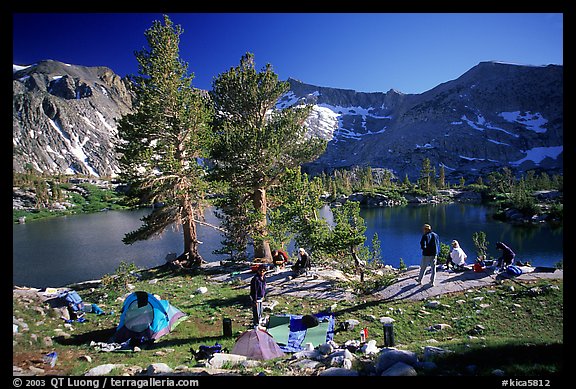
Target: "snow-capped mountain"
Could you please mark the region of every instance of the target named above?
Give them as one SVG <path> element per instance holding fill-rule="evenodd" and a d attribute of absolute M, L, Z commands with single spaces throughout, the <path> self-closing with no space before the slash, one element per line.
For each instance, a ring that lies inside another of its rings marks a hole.
<path fill-rule="evenodd" d="M 297 104 L 312 104 L 313 109 L 306 122 L 310 134 L 321 136 L 329 141 L 326 152 L 315 161 L 303 167 L 311 174 L 359 165 L 390 169 L 402 180 L 406 174 L 412 179 L 418 177 L 424 159 L 429 158 L 436 171 L 443 165 L 448 179 L 453 181 L 463 177 L 470 180 L 505 166 L 517 171 L 539 169 L 552 173 L 563 173 L 563 67 L 556 65 L 539 67 L 490 62 L 482 62 L 455 80 L 449 81 L 421 94 L 404 94 L 396 90 L 370 93 L 310 85 L 289 78 L 290 90 L 277 103 L 276 108 L 281 109 Z M 98 176 L 112 176 L 119 171 L 112 143 L 117 137 L 115 120 L 131 110 L 132 100 L 124 81 L 107 67 L 86 67 L 66 64 L 56 61 L 42 61 L 35 65 L 13 68 L 13 170 L 22 172 L 29 166 L 46 173 L 84 174 Z"/>
<path fill-rule="evenodd" d="M 313 110 L 307 122 L 311 132 L 322 136 L 329 141 L 327 151 L 317 160 L 305 166 L 312 173 L 357 165 L 367 165 L 389 169 L 402 179 L 406 174 L 411 178 L 417 178 L 424 158 L 429 158 L 438 173 L 442 165 L 448 178 L 457 179 L 463 177 L 471 179 L 505 166 L 520 172 L 536 168 L 556 174 L 563 171 L 563 68 L 556 65 L 541 67 L 517 65 L 494 62 L 482 62 L 455 80 L 444 83 L 422 94 L 406 94 L 393 90 L 383 93 L 368 93 L 314 86 L 290 79 L 291 90 L 276 104 L 279 109 L 296 104 L 313 104 Z"/>
<path fill-rule="evenodd" d="M 87 67 L 67 64 L 57 61 L 47 60 L 28 66 L 13 66 L 13 170 L 22 172 L 28 167 L 49 174 L 80 174 L 101 177 L 114 176 L 119 170 L 114 150 L 113 143 L 117 136 L 116 120 L 132 109 L 132 100 L 124 81 L 110 69 L 106 67 Z"/>

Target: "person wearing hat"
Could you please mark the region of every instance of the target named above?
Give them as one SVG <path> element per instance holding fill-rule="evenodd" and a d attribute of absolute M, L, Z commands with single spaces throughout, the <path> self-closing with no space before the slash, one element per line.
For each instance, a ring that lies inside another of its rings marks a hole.
<path fill-rule="evenodd" d="M 308 253 L 306 252 L 304 248 L 299 248 L 298 253 L 299 258 L 298 259 L 296 263 L 292 266 L 292 270 L 298 273 L 304 270 L 310 269 L 311 265 L 310 257 Z"/>
<path fill-rule="evenodd" d="M 262 303 L 264 298 L 266 294 L 266 266 L 261 264 L 258 268 L 256 273 L 251 280 L 250 287 L 250 295 L 253 318 L 253 322 L 255 327 L 259 325 L 262 314 Z"/>
<path fill-rule="evenodd" d="M 430 224 L 424 224 L 422 228 L 423 230 L 423 234 L 420 241 L 420 246 L 422 251 L 422 255 L 419 274 L 417 278 L 418 284 L 422 285 L 422 280 L 427 267 L 431 266 L 431 275 L 429 285 L 431 286 L 435 286 L 437 256 L 440 254 L 440 244 L 438 235 L 432 231 L 432 228 Z"/>

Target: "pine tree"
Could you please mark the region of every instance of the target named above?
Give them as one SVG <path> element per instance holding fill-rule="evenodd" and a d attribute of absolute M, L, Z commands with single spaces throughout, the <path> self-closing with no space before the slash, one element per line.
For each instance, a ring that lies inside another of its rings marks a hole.
<path fill-rule="evenodd" d="M 245 201 L 251 201 L 254 211 L 257 215 L 256 222 L 252 228 L 254 232 L 255 258 L 271 258 L 270 247 L 266 237 L 267 213 L 268 209 L 267 190 L 281 182 L 287 168 L 294 168 L 317 157 L 325 150 L 326 142 L 318 138 L 307 138 L 304 122 L 310 111 L 310 107 L 292 107 L 280 111 L 275 109 L 276 102 L 289 88 L 289 83 L 280 81 L 269 63 L 259 72 L 255 69 L 254 54 L 248 53 L 242 57 L 238 66 L 221 74 L 214 80 L 211 94 L 216 114 L 215 123 L 218 137 L 212 153 L 215 177 L 226 182 L 230 188 L 234 188 L 245 194 Z"/>
<path fill-rule="evenodd" d="M 143 225 L 137 230 L 127 234 L 123 240 L 127 245 L 161 233 L 174 224 L 183 228 L 184 250 L 179 258 L 185 266 L 201 264 L 202 258 L 198 251 L 197 224 L 203 217 L 204 198 L 207 187 L 201 162 L 210 146 L 211 132 L 211 107 L 205 95 L 192 86 L 193 75 L 187 72 L 188 65 L 180 58 L 179 51 L 180 36 L 183 32 L 182 27 L 174 25 L 168 16 L 164 16 L 164 25 L 159 21 L 154 21 L 151 28 L 144 32 L 149 48 L 135 53 L 139 66 L 139 75 L 129 77 L 135 97 L 134 112 L 123 116 L 118 122 L 119 142 L 116 148 L 120 155 L 121 179 L 129 183 L 132 189 L 131 195 L 142 203 L 151 204 L 162 202 L 165 206 L 154 209 L 152 213 L 142 218 Z"/>
<path fill-rule="evenodd" d="M 335 225 L 331 232 L 331 236 L 328 242 L 329 247 L 329 251 L 343 254 L 347 253 L 352 257 L 355 268 L 360 274 L 360 278 L 363 283 L 364 277 L 364 271 L 363 266 L 365 265 L 360 259 L 358 254 L 366 239 L 364 233 L 366 229 L 364 220 L 360 215 L 360 207 L 358 202 L 348 201 L 341 206 L 333 209 L 333 216 Z"/>
<path fill-rule="evenodd" d="M 373 262 L 377 263 L 381 263 L 382 261 L 381 242 L 377 233 L 376 231 L 373 235 L 372 242 L 371 258 Z"/>
<path fill-rule="evenodd" d="M 444 165 L 441 165 L 440 167 L 440 171 L 438 179 L 438 188 L 442 189 L 446 188 L 445 177 L 445 170 Z"/>
<path fill-rule="evenodd" d="M 430 193 L 432 189 L 433 169 L 430 162 L 429 158 L 425 158 L 422 163 L 422 167 L 421 169 L 419 183 L 420 189 L 427 193 Z"/>

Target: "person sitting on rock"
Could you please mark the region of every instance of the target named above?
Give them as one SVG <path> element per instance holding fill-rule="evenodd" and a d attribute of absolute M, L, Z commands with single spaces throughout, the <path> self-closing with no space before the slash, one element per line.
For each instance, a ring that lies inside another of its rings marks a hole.
<path fill-rule="evenodd" d="M 467 255 L 464 251 L 460 246 L 458 240 L 453 240 L 451 243 L 450 255 L 449 256 L 446 265 L 447 271 L 451 265 L 453 271 L 463 271 L 465 268 Z"/>
<path fill-rule="evenodd" d="M 288 262 L 289 258 L 288 254 L 284 251 L 276 249 L 272 251 L 272 260 L 274 265 L 278 268 L 284 268 L 285 264 Z"/>
<path fill-rule="evenodd" d="M 298 261 L 292 266 L 292 270 L 297 273 L 301 273 L 303 271 L 309 270 L 311 267 L 311 262 L 309 254 L 306 252 L 304 248 L 299 248 L 299 249 L 298 253 L 299 257 Z"/>

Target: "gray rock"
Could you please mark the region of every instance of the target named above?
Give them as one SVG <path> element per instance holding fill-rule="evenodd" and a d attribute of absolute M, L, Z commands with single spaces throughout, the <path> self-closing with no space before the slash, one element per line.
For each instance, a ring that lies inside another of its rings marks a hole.
<path fill-rule="evenodd" d="M 30 366 L 29 369 L 30 373 L 34 374 L 32 375 L 38 375 L 46 373 L 44 369 L 33 366 Z"/>
<path fill-rule="evenodd" d="M 205 287 L 200 287 L 195 290 L 195 294 L 204 294 L 208 292 L 208 289 Z"/>
<path fill-rule="evenodd" d="M 429 331 L 436 331 L 445 330 L 451 328 L 452 328 L 451 325 L 444 323 L 438 323 L 440 324 L 435 324 L 426 328 Z"/>
<path fill-rule="evenodd" d="M 149 365 L 146 370 L 146 375 L 150 375 L 166 373 L 170 373 L 174 370 L 167 365 L 168 364 L 162 363 L 154 363 L 150 365 Z"/>
<path fill-rule="evenodd" d="M 319 376 L 358 376 L 359 374 L 357 371 L 344 368 L 336 367 L 331 367 L 319 373 Z"/>
<path fill-rule="evenodd" d="M 403 362 L 398 362 L 382 372 L 381 376 L 417 376 L 417 373 L 413 366 L 410 365 Z"/>
<path fill-rule="evenodd" d="M 437 365 L 435 362 L 429 361 L 421 361 L 423 362 L 418 362 L 415 366 L 415 368 L 420 369 L 424 371 L 429 372 L 436 370 L 438 366 Z"/>
<path fill-rule="evenodd" d="M 233 354 L 221 353 L 215 353 L 209 360 L 205 362 L 206 367 L 214 368 L 219 369 L 226 365 L 234 365 L 242 363 L 248 359 L 246 356 Z"/>
<path fill-rule="evenodd" d="M 309 359 L 301 359 L 296 361 L 295 361 L 292 366 L 293 366 L 300 369 L 310 369 L 314 370 L 320 366 L 322 366 L 322 362 L 316 361 Z"/>
<path fill-rule="evenodd" d="M 314 349 L 309 351 L 308 350 L 300 351 L 293 354 L 292 357 L 294 359 L 309 359 L 318 360 L 324 357 L 324 356 L 318 349 Z"/>
<path fill-rule="evenodd" d="M 417 356 L 414 352 L 406 350 L 399 350 L 395 348 L 384 348 L 377 357 L 375 365 L 376 372 L 380 374 L 398 362 L 402 362 L 409 365 L 414 366 L 418 360 Z"/>
<path fill-rule="evenodd" d="M 395 320 L 393 318 L 386 316 L 384 316 L 379 318 L 380 323 L 382 323 L 384 325 L 388 325 L 394 323 Z"/>
<path fill-rule="evenodd" d="M 247 368 L 253 368 L 257 367 L 261 365 L 261 362 L 257 360 L 253 360 L 247 359 L 249 360 L 241 361 L 239 364 L 244 367 Z"/>
<path fill-rule="evenodd" d="M 85 372 L 85 376 L 100 376 L 109 374 L 113 369 L 117 368 L 121 368 L 125 366 L 124 364 L 104 364 L 95 367 L 91 369 L 86 373 Z"/>
<path fill-rule="evenodd" d="M 447 350 L 439 347 L 431 346 L 425 346 L 424 348 L 423 359 L 426 361 L 431 361 L 437 357 L 439 357 L 453 352 L 451 350 Z"/>
<path fill-rule="evenodd" d="M 328 343 L 325 343 L 318 346 L 318 351 L 323 354 L 326 355 L 327 355 L 333 352 L 334 350 L 333 346 L 332 345 Z"/>

